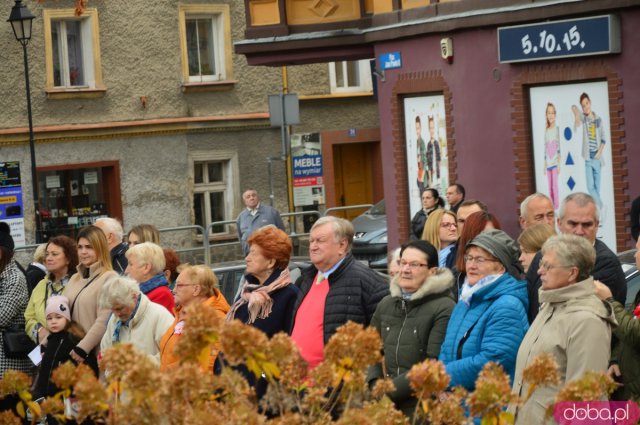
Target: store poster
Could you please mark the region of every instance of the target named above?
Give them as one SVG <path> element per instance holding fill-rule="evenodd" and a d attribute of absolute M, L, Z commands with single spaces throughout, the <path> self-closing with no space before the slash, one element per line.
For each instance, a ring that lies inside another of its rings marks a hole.
<path fill-rule="evenodd" d="M 410 212 L 412 218 L 421 207 L 421 194 L 424 189 L 435 188 L 443 199 L 449 184 L 449 173 L 444 95 L 429 95 L 431 96 L 409 97 L 404 99 L 405 133 L 405 138 L 407 146 L 407 165 L 409 188 Z"/>
<path fill-rule="evenodd" d="M 299 133 L 291 135 L 292 170 L 294 205 L 297 207 L 325 203 L 323 176 L 323 168 L 320 133 Z"/>
<path fill-rule="evenodd" d="M 23 194 L 21 184 L 19 161 L 13 161 L 11 162 L 0 162 L 0 220 L 9 224 L 12 236 L 16 247 L 22 246 L 26 245 L 26 239 L 24 223 L 24 217 Z"/>
<path fill-rule="evenodd" d="M 595 82 L 535 87 L 530 89 L 531 124 L 533 144 L 536 190 L 549 196 L 552 200 L 557 211 L 563 198 L 574 192 L 587 192 L 593 197 L 600 208 L 600 226 L 597 237 L 607 244 L 612 250 L 616 251 L 615 207 L 613 185 L 610 114 L 607 82 Z"/>

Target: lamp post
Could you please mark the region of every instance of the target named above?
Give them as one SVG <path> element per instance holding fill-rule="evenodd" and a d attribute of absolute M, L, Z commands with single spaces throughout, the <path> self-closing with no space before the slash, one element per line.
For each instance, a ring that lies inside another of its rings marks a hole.
<path fill-rule="evenodd" d="M 23 3 L 22 5 L 22 0 L 15 0 L 15 4 L 12 8 L 8 21 L 12 26 L 13 31 L 16 38 L 23 46 L 24 69 L 26 88 L 27 106 L 29 133 L 30 159 L 31 161 L 32 186 L 33 198 L 35 214 L 35 241 L 38 242 L 38 233 L 40 221 L 39 201 L 36 169 L 35 148 L 32 118 L 31 95 L 30 91 L 29 68 L 27 52 L 27 45 L 31 39 L 32 21 L 35 17 Z"/>

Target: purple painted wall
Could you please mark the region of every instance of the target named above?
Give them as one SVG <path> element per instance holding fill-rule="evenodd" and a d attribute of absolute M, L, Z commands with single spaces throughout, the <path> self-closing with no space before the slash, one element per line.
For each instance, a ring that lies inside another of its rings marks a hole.
<path fill-rule="evenodd" d="M 402 55 L 402 69 L 386 70 L 386 82 L 378 82 L 380 123 L 383 158 L 389 158 L 383 165 L 385 197 L 388 205 L 396 205 L 397 190 L 407 191 L 406 187 L 397 188 L 394 176 L 396 167 L 406 168 L 406 161 L 393 162 L 392 127 L 395 118 L 390 110 L 392 90 L 399 74 L 440 70 L 452 93 L 452 115 L 454 132 L 458 179 L 467 189 L 467 198 L 482 199 L 498 217 L 508 233 L 515 237 L 519 233 L 517 196 L 514 178 L 515 170 L 511 116 L 512 84 L 524 68 L 557 66 L 562 60 L 520 64 L 499 64 L 498 59 L 496 28 L 487 28 L 454 33 L 433 35 L 390 43 L 381 43 L 376 46 L 376 58 L 385 53 L 400 51 Z M 622 140 L 626 148 L 630 200 L 640 195 L 640 119 L 640 94 L 640 57 L 635 49 L 639 39 L 636 31 L 640 24 L 640 10 L 621 13 L 622 37 L 622 53 L 595 58 L 615 70 L 623 80 L 624 132 Z M 387 207 L 389 230 L 389 247 L 399 245 L 397 212 Z M 447 64 L 440 56 L 440 38 L 453 37 L 454 59 L 453 64 Z M 494 69 L 501 73 L 499 81 L 494 80 Z M 583 59 L 564 59 L 580 64 Z M 584 60 L 593 63 L 595 57 L 589 57 Z M 625 208 L 628 215 L 628 203 Z"/>

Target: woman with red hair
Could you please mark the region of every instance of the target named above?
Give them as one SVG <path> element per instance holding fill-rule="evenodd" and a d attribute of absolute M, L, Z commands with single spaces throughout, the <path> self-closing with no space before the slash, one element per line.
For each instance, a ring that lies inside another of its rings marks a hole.
<path fill-rule="evenodd" d="M 249 252 L 246 258 L 246 282 L 240 295 L 225 318 L 229 321 L 236 319 L 253 326 L 264 332 L 270 338 L 278 332 L 290 333 L 294 307 L 299 290 L 291 281 L 288 265 L 292 249 L 291 241 L 285 232 L 272 225 L 268 225 L 253 232 L 248 240 Z M 266 381 L 262 379 L 256 383 L 253 374 L 246 371 L 245 375 L 250 384 L 256 388 L 256 395 L 260 398 L 266 390 Z M 244 367 L 238 368 L 244 372 Z"/>

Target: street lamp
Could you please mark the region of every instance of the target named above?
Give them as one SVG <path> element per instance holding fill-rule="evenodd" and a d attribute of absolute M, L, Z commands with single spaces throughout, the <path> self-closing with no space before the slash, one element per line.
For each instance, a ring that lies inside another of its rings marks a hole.
<path fill-rule="evenodd" d="M 37 180 L 34 137 L 32 118 L 31 95 L 30 90 L 29 69 L 27 51 L 27 45 L 31 39 L 32 21 L 35 17 L 23 3 L 22 5 L 22 0 L 15 0 L 15 5 L 12 7 L 10 16 L 8 20 L 12 26 L 13 31 L 16 38 L 23 46 L 24 68 L 26 87 L 27 107 L 29 131 L 30 156 L 31 162 L 32 188 L 35 213 L 35 225 L 36 229 L 35 236 L 35 241 L 38 242 L 39 218 L 39 202 Z"/>

